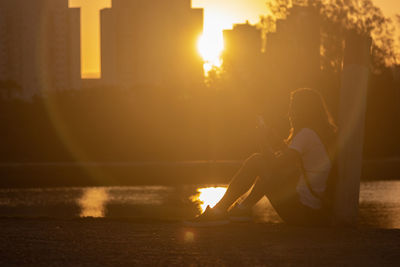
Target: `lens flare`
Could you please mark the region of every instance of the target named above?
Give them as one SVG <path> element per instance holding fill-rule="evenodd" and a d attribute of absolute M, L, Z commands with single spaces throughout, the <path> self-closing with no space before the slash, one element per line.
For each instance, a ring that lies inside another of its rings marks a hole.
<path fill-rule="evenodd" d="M 190 243 L 194 241 L 194 233 L 190 231 L 188 231 L 184 233 L 184 241 L 188 243 Z"/>

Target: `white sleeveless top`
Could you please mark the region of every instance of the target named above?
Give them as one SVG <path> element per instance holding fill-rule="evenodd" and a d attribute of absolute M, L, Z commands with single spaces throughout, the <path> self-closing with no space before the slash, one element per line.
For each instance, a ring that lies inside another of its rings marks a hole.
<path fill-rule="evenodd" d="M 307 128 L 303 128 L 296 134 L 289 145 L 289 148 L 293 149 L 299 152 L 303 161 L 304 168 L 313 191 L 318 194 L 322 195 L 326 188 L 326 184 L 331 168 L 331 163 L 325 147 L 317 134 L 311 129 Z M 314 209 L 320 209 L 322 205 L 320 199 L 316 198 L 310 191 L 302 174 L 296 187 L 301 203 Z"/>

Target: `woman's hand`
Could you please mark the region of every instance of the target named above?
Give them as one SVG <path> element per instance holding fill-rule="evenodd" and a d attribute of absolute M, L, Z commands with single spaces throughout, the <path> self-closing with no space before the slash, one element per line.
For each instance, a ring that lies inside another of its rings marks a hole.
<path fill-rule="evenodd" d="M 280 138 L 275 129 L 274 129 L 265 123 L 263 119 L 259 114 L 257 117 L 257 123 L 256 130 L 257 128 L 258 137 L 261 149 L 261 152 L 265 152 L 268 151 L 274 153 L 285 148 L 285 144 L 281 138 Z"/>

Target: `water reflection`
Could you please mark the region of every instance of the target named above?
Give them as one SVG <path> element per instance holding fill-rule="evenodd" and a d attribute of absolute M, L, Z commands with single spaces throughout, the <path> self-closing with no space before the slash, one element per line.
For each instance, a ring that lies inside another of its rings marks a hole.
<path fill-rule="evenodd" d="M 359 213 L 361 222 L 366 222 L 370 225 L 386 228 L 400 228 L 400 181 L 370 181 L 361 183 L 360 194 L 360 206 Z"/>
<path fill-rule="evenodd" d="M 206 206 L 214 207 L 223 196 L 226 191 L 226 187 L 204 187 L 206 188 L 201 188 L 197 189 L 197 193 L 193 196 L 192 195 L 191 200 L 195 202 L 199 202 L 199 206 L 202 212 L 208 207 Z"/>
<path fill-rule="evenodd" d="M 81 209 L 80 217 L 105 217 L 105 206 L 109 198 L 109 196 L 106 188 L 97 187 L 99 188 L 88 188 L 83 191 L 83 195 L 77 201 Z"/>
<path fill-rule="evenodd" d="M 192 218 L 197 215 L 200 208 L 203 212 L 207 205 L 214 206 L 220 199 L 227 189 L 223 185 L 211 187 L 207 185 L 184 185 L 180 186 L 137 186 L 115 187 L 93 187 L 89 188 L 77 187 L 53 188 L 28 188 L 24 189 L 18 188 L 10 189 L 0 188 L 0 217 L 40 217 L 63 218 L 85 217 L 134 218 L 150 220 L 182 220 Z M 400 181 L 370 181 L 372 182 L 361 182 L 359 218 L 360 225 L 387 228 L 400 228 Z M 253 209 L 256 221 L 269 223 L 280 222 L 279 217 L 265 197 Z M 187 234 L 187 240 L 191 239 L 193 235 Z"/>

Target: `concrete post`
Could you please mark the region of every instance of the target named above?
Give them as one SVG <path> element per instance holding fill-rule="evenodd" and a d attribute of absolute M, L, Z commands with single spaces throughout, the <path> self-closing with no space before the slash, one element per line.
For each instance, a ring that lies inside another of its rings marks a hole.
<path fill-rule="evenodd" d="M 339 113 L 338 164 L 338 178 L 335 196 L 335 203 L 334 208 L 336 225 L 354 225 L 357 219 L 361 171 L 362 165 L 362 157 L 364 137 L 364 128 L 368 85 L 371 38 L 366 36 L 361 36 L 354 32 L 350 32 L 346 38 L 343 69 L 340 94 Z"/>

